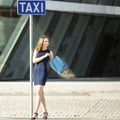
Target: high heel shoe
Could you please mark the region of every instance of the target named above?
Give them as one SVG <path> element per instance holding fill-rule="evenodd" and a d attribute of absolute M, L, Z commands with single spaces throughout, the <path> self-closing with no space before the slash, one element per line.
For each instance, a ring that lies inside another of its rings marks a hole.
<path fill-rule="evenodd" d="M 35 112 L 32 117 L 31 120 L 33 120 L 37 118 L 38 117 L 38 113 Z"/>
<path fill-rule="evenodd" d="M 47 119 L 48 115 L 48 112 L 43 112 L 43 119 Z"/>

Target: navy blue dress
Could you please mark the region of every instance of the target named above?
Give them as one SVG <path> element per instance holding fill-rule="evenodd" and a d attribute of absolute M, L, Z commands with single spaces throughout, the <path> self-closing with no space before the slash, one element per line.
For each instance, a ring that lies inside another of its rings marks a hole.
<path fill-rule="evenodd" d="M 44 58 L 42 61 L 41 61 L 37 63 L 35 63 L 33 71 L 33 75 L 34 85 L 45 85 L 45 84 L 47 80 L 48 75 L 47 64 L 49 60 L 49 57 Z M 41 51 L 37 53 L 37 57 L 40 57 L 46 54 L 46 53 L 50 53 L 50 50 L 46 49 L 48 50 L 41 50 Z"/>

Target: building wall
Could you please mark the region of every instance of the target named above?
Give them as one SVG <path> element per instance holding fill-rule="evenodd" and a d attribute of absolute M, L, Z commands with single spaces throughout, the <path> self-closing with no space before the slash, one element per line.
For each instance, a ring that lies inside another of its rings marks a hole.
<path fill-rule="evenodd" d="M 59 55 L 69 66 L 69 70 L 66 75 L 71 78 L 97 77 L 101 78 L 102 77 L 120 77 L 120 62 L 119 64 L 120 59 L 119 55 L 120 49 L 120 40 L 119 42 L 120 34 L 120 17 L 115 15 L 115 16 L 96 14 L 85 14 L 69 12 L 51 11 L 48 10 L 46 16 L 33 16 L 33 28 L 34 34 L 33 32 L 34 47 L 37 42 L 39 37 L 43 34 L 46 34 L 50 36 L 50 44 L 49 48 L 53 51 L 54 55 Z M 1 80 L 29 79 L 29 32 L 28 21 L 24 29 L 19 38 L 17 43 L 12 51 L 4 69 L 1 76 Z M 76 2 L 99 4 L 119 5 L 119 1 L 113 1 L 111 0 L 107 1 L 97 0 L 93 2 L 89 0 L 85 2 L 85 0 L 76 0 Z M 59 77 L 48 65 L 49 73 L 49 78 L 57 78 Z"/>

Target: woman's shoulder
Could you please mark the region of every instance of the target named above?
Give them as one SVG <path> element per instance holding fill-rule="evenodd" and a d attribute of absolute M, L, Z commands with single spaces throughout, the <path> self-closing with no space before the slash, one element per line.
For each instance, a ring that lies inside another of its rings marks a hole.
<path fill-rule="evenodd" d="M 49 49 L 49 53 L 53 54 L 53 51 Z"/>
<path fill-rule="evenodd" d="M 37 50 L 35 48 L 33 52 L 36 53 L 37 53 Z"/>

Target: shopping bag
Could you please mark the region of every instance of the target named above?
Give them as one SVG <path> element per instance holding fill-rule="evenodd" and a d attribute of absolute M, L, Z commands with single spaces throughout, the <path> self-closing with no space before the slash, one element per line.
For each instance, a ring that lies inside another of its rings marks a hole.
<path fill-rule="evenodd" d="M 68 70 L 68 66 L 59 56 L 55 56 L 49 63 L 52 69 L 56 72 L 57 72 L 57 74 L 61 75 L 67 68 Z"/>

